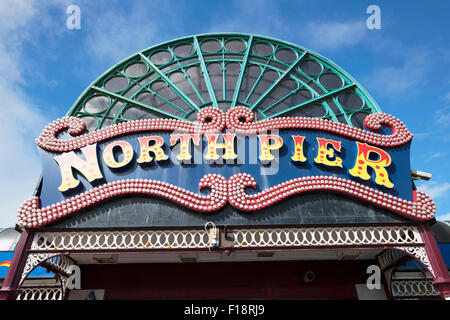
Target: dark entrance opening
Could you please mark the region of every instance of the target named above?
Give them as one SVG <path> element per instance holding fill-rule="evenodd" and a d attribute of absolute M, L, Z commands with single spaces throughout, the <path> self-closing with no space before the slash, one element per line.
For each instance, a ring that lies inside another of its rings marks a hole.
<path fill-rule="evenodd" d="M 164 263 L 142 264 L 88 265 L 82 266 L 82 289 L 105 289 L 105 299 L 358 299 L 355 284 L 360 283 L 365 283 L 367 278 L 366 267 L 374 261 L 272 261 L 268 262 L 225 262 L 203 263 Z M 314 278 L 310 273 L 305 277 L 308 271 L 313 272 Z"/>

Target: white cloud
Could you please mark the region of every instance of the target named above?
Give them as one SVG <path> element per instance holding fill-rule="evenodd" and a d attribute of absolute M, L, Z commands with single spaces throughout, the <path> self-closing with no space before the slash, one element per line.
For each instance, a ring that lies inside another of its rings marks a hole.
<path fill-rule="evenodd" d="M 450 213 L 446 213 L 448 214 L 444 214 L 436 216 L 436 219 L 442 221 L 450 221 Z"/>
<path fill-rule="evenodd" d="M 0 206 L 0 227 L 14 226 L 16 218 L 16 212 L 21 203 L 31 196 L 41 171 L 40 164 L 33 141 L 39 133 L 46 121 L 37 108 L 30 102 L 23 89 L 26 80 L 23 75 L 24 71 L 21 63 L 23 42 L 30 38 L 28 25 L 39 12 L 34 1 L 16 0 L 8 0 L 0 2 L 0 115 L 2 122 L 0 129 L 0 149 L 2 153 L 0 160 Z"/>
<path fill-rule="evenodd" d="M 307 40 L 311 45 L 314 50 L 324 50 L 335 49 L 345 47 L 349 47 L 357 45 L 364 37 L 367 29 L 364 21 L 342 22 L 335 22 L 314 22 L 307 24 L 304 31 L 309 41 Z"/>
<path fill-rule="evenodd" d="M 433 182 L 427 182 L 427 183 L 418 187 L 418 189 L 426 193 L 434 199 L 435 199 L 447 194 L 447 191 L 450 190 L 450 183 L 444 182 L 445 183 Z"/>
<path fill-rule="evenodd" d="M 279 38 L 297 43 L 306 48 L 314 50 L 332 50 L 344 47 L 350 47 L 358 44 L 365 36 L 367 29 L 364 21 L 357 21 L 343 22 L 337 21 L 315 22 L 309 22 L 303 17 L 299 17 L 294 23 L 286 20 L 285 13 L 279 3 L 265 0 L 249 1 L 241 1 L 233 0 L 232 5 L 235 9 L 233 15 L 224 16 L 222 12 L 218 12 L 213 16 L 211 26 L 208 32 L 242 32 Z"/>
<path fill-rule="evenodd" d="M 95 59 L 103 62 L 107 68 L 116 63 L 141 50 L 145 49 L 162 41 L 168 40 L 166 34 L 172 32 L 180 27 L 174 17 L 180 9 L 181 5 L 177 5 L 170 1 L 152 1 L 145 5 L 130 3 L 127 11 L 122 10 L 110 5 L 86 2 L 80 6 L 82 18 L 82 30 L 87 33 L 83 43 L 85 53 L 93 54 Z"/>
<path fill-rule="evenodd" d="M 446 127 L 450 126 L 450 106 L 446 106 L 448 107 L 441 108 L 436 111 L 435 110 L 434 117 L 435 119 L 437 124 L 442 127 Z"/>
<path fill-rule="evenodd" d="M 429 138 L 431 134 L 432 136 L 434 133 L 433 129 L 428 131 L 422 132 L 418 132 L 414 133 L 414 139 L 419 140 L 423 140 Z"/>
<path fill-rule="evenodd" d="M 134 19 L 120 12 L 107 12 L 99 16 L 91 27 L 86 39 L 85 45 L 89 52 L 108 63 L 115 63 L 125 58 L 130 55 L 147 47 L 154 42 L 152 40 L 155 35 L 157 27 L 151 19 L 142 20 L 142 17 Z M 147 21 L 142 25 L 138 23 L 143 21 Z"/>
<path fill-rule="evenodd" d="M 429 155 L 428 159 L 431 159 L 429 160 L 433 159 L 440 158 L 446 155 L 448 153 L 444 152 L 433 152 L 433 153 Z"/>
<path fill-rule="evenodd" d="M 440 151 L 433 150 L 433 151 L 426 153 L 421 154 L 421 157 L 425 159 L 426 162 L 429 162 L 434 160 L 437 159 L 445 157 L 448 153 L 447 151 L 442 152 Z M 415 139 L 417 137 L 416 134 L 414 135 Z"/>
<path fill-rule="evenodd" d="M 446 102 L 450 102 L 450 92 L 448 93 L 444 96 L 444 99 Z"/>
<path fill-rule="evenodd" d="M 396 61 L 396 64 L 391 66 L 377 66 L 374 71 L 367 76 L 364 82 L 368 84 L 367 87 L 370 87 L 377 91 L 380 95 L 400 97 L 402 94 L 418 92 L 426 83 L 427 75 L 432 67 L 431 58 L 432 54 L 426 50 L 417 50 L 413 48 L 409 48 L 408 50 L 403 50 L 400 54 L 399 61 Z M 384 50 L 388 50 L 390 49 L 385 47 Z M 394 61 L 398 59 L 393 59 Z"/>
<path fill-rule="evenodd" d="M 250 1 L 241 1 L 233 0 L 232 4 L 234 11 L 233 15 L 224 16 L 222 12 L 216 12 L 212 17 L 212 22 L 208 32 L 238 32 L 249 33 L 274 37 L 280 36 L 287 33 L 291 33 L 296 26 L 289 26 L 282 18 L 279 10 L 277 6 L 277 2 L 273 2 L 264 0 Z"/>
<path fill-rule="evenodd" d="M 24 51 L 23 46 L 33 44 L 38 50 L 45 50 L 39 42 L 39 37 L 54 38 L 69 32 L 65 27 L 66 6 L 74 2 L 69 0 L 0 0 L 0 115 L 3 121 L 0 127 L 0 149 L 2 153 L 0 160 L 0 220 L 0 227 L 15 226 L 17 209 L 24 201 L 31 197 L 41 172 L 40 162 L 34 140 L 49 121 L 43 114 L 45 110 L 37 108 L 32 101 L 32 97 L 27 95 L 27 83 L 31 82 L 30 73 L 34 80 L 46 78 L 33 63 L 28 52 Z M 89 62 L 86 56 L 93 56 L 91 63 L 105 63 L 105 68 L 127 56 L 165 39 L 161 27 L 172 30 L 176 24 L 159 23 L 163 20 L 161 12 L 168 11 L 167 3 L 152 2 L 150 6 L 156 10 L 144 10 L 138 5 L 132 5 L 127 13 L 114 8 L 114 1 L 102 4 L 80 0 L 82 28 L 81 32 L 85 32 L 84 42 L 80 44 L 80 59 Z M 46 81 L 48 86 L 54 85 L 54 81 Z M 171 5 L 171 11 L 177 11 L 178 9 Z M 45 54 L 53 54 L 49 49 Z"/>

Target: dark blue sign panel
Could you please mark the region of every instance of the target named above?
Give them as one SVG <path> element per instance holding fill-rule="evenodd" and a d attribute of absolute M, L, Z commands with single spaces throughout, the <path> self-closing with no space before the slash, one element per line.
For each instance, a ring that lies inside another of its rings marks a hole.
<path fill-rule="evenodd" d="M 236 135 L 234 148 L 238 158 L 233 160 L 222 160 L 222 164 L 208 162 L 205 158 L 208 151 L 208 143 L 204 137 L 199 146 L 191 145 L 192 160 L 190 164 L 180 163 L 176 158 L 180 151 L 168 145 L 171 134 L 163 132 L 151 133 L 162 138 L 166 144 L 160 146 L 169 159 L 162 161 L 140 164 L 136 161 L 140 153 L 140 147 L 138 138 L 147 136 L 143 134 L 135 134 L 121 137 L 121 141 L 127 142 L 133 149 L 133 157 L 126 166 L 118 168 L 112 168 L 105 164 L 103 156 L 104 150 L 112 141 L 106 141 L 98 143 L 96 148 L 98 163 L 103 178 L 90 183 L 83 174 L 73 169 L 74 177 L 81 182 L 75 189 L 64 192 L 57 190 L 62 181 L 61 169 L 54 157 L 59 154 L 39 149 L 43 166 L 43 182 L 41 196 L 41 206 L 46 206 L 62 201 L 82 192 L 90 190 L 101 184 L 127 179 L 149 179 L 163 181 L 193 192 L 198 192 L 199 181 L 207 174 L 218 174 L 228 179 L 238 173 L 247 173 L 256 179 L 257 191 L 261 191 L 295 178 L 313 176 L 330 176 L 353 180 L 367 186 L 409 201 L 413 200 L 409 166 L 410 148 L 409 143 L 399 147 L 382 149 L 390 156 L 391 162 L 386 168 L 389 180 L 393 183 L 392 189 L 375 183 L 375 170 L 368 169 L 372 177 L 368 181 L 352 176 L 349 172 L 355 165 L 357 158 L 358 148 L 355 141 L 338 136 L 318 131 L 284 131 L 277 134 L 284 142 L 279 149 L 270 151 L 274 156 L 274 161 L 263 163 L 259 158 L 262 152 L 262 145 L 257 136 L 252 137 Z M 315 161 L 319 153 L 319 147 L 318 138 L 339 142 L 341 147 L 339 152 L 330 143 L 326 147 L 333 151 L 333 155 L 327 158 L 332 160 L 338 158 L 342 159 L 342 166 L 331 166 Z M 304 136 L 303 151 L 306 161 L 302 162 L 292 160 L 295 150 L 293 136 Z M 123 152 L 118 148 L 115 161 L 120 163 L 125 157 Z M 84 160 L 84 156 L 81 152 L 77 152 L 77 156 Z M 218 140 L 223 140 L 219 134 Z M 380 156 L 375 154 L 375 159 Z"/>

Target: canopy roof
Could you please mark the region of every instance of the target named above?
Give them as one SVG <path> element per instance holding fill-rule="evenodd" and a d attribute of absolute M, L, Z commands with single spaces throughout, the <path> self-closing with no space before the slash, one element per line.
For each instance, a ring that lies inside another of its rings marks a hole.
<path fill-rule="evenodd" d="M 93 82 L 80 96 L 67 114 L 83 118 L 90 131 L 102 128 L 125 121 L 158 117 L 195 120 L 197 112 L 203 107 L 212 106 L 226 110 L 237 105 L 241 105 L 251 108 L 255 113 L 258 120 L 282 116 L 303 116 L 329 119 L 362 128 L 363 119 L 370 113 L 381 112 L 376 103 L 364 89 L 348 74 L 329 60 L 307 49 L 282 41 L 265 37 L 239 33 L 227 33 L 190 36 L 160 44 L 138 52 L 115 65 Z"/>

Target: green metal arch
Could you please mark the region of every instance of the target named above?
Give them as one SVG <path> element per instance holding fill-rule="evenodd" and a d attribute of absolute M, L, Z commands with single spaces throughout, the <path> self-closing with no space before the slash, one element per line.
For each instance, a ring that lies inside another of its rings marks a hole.
<path fill-rule="evenodd" d="M 189 120 L 194 120 L 197 112 L 206 105 L 227 109 L 237 105 L 245 105 L 255 112 L 258 120 L 282 116 L 311 116 L 324 118 L 356 126 L 362 126 L 362 118 L 371 113 L 381 112 L 380 108 L 367 91 L 347 73 L 331 61 L 316 53 L 291 43 L 267 37 L 241 33 L 222 33 L 218 34 L 203 34 L 185 37 L 165 42 L 138 52 L 111 67 L 87 87 L 68 111 L 67 115 L 85 118 L 89 130 L 94 130 L 121 122 L 151 117 L 164 117 Z M 358 102 L 357 106 L 349 104 L 344 97 L 349 97 Z M 308 71 L 308 64 L 321 71 L 312 73 Z M 140 74 L 130 74 L 129 68 L 140 70 Z M 208 47 L 219 46 L 216 51 L 207 51 Z M 186 49 L 186 56 L 181 56 L 181 49 Z M 233 46 L 238 46 L 237 51 L 233 51 Z M 109 89 L 115 86 L 117 90 Z M 231 66 L 235 67 L 234 74 Z"/>

